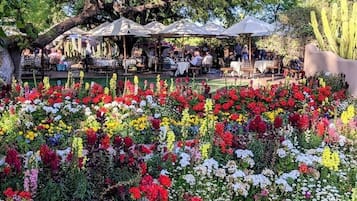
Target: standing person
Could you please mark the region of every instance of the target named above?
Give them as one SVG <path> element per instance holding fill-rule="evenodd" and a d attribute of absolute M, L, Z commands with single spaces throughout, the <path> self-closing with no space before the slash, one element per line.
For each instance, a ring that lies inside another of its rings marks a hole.
<path fill-rule="evenodd" d="M 91 56 L 92 54 L 91 45 L 89 41 L 90 40 L 86 40 L 86 46 L 85 53 L 84 66 L 85 72 L 88 72 L 88 67 L 91 62 Z"/>
<path fill-rule="evenodd" d="M 238 42 L 234 48 L 235 57 L 236 61 L 241 61 L 242 57 L 242 48 L 240 44 Z"/>
<path fill-rule="evenodd" d="M 242 50 L 242 58 L 244 62 L 250 61 L 249 60 L 249 52 L 247 44 L 246 46 L 245 44 Z"/>

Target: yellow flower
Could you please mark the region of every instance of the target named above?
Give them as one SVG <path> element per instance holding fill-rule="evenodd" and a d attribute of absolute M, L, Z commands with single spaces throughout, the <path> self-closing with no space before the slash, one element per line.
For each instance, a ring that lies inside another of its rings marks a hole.
<path fill-rule="evenodd" d="M 338 153 L 339 152 L 333 152 L 333 154 L 328 146 L 326 146 L 323 151 L 322 156 L 322 158 L 321 162 L 323 166 L 327 167 L 329 169 L 334 171 L 338 171 L 338 168 L 340 164 L 340 159 Z"/>
<path fill-rule="evenodd" d="M 79 76 L 82 81 L 84 77 L 84 72 L 82 71 L 80 71 Z"/>
<path fill-rule="evenodd" d="M 33 141 L 36 136 L 35 132 L 31 131 L 27 131 L 25 137 L 30 140 L 32 141 L 32 139 Z"/>
<path fill-rule="evenodd" d="M 206 143 L 206 144 L 201 145 L 200 149 L 202 158 L 205 159 L 209 158 L 208 157 L 209 149 L 211 148 L 211 144 L 210 143 Z"/>
<path fill-rule="evenodd" d="M 109 88 L 107 87 L 104 88 L 104 93 L 105 95 L 109 95 Z"/>
<path fill-rule="evenodd" d="M 212 99 L 208 99 L 210 98 L 206 99 L 205 104 L 205 112 L 208 113 L 212 111 L 213 109 L 213 104 Z"/>
<path fill-rule="evenodd" d="M 174 149 L 175 136 L 174 132 L 171 130 L 167 132 L 167 147 L 169 151 L 172 151 L 173 147 Z"/>
<path fill-rule="evenodd" d="M 82 138 L 78 137 L 74 137 L 72 143 L 72 145 L 73 153 L 79 158 L 83 157 L 83 142 Z"/>
<path fill-rule="evenodd" d="M 139 81 L 139 80 L 138 76 L 134 76 L 134 80 L 133 81 L 135 85 L 138 85 Z"/>

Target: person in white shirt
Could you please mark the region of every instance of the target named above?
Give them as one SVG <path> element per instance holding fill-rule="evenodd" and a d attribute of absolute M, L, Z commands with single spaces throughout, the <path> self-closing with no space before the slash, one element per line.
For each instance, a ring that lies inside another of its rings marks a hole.
<path fill-rule="evenodd" d="M 211 54 L 210 55 L 209 51 L 207 51 L 205 56 L 204 57 L 202 62 L 203 68 L 205 68 L 204 70 L 209 73 L 210 71 L 211 66 L 212 68 L 213 62 L 213 58 Z"/>

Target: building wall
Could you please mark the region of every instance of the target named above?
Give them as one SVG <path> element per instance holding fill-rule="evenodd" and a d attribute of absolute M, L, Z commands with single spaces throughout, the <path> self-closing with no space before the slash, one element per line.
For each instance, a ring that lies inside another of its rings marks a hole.
<path fill-rule="evenodd" d="M 342 73 L 346 75 L 346 80 L 349 85 L 349 91 L 352 96 L 357 96 L 357 60 L 352 60 L 344 59 L 329 51 L 321 51 L 315 46 L 311 44 L 305 45 L 304 69 L 306 76 L 311 76 L 319 72 L 328 72 L 336 74 Z"/>

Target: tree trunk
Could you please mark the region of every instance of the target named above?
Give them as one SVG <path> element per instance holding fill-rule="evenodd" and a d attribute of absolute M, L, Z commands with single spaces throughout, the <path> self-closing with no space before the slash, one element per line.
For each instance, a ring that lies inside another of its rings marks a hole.
<path fill-rule="evenodd" d="M 8 51 L 11 58 L 11 60 L 14 66 L 14 70 L 13 72 L 15 75 L 17 80 L 20 80 L 22 75 L 22 70 L 20 65 L 21 61 L 21 50 L 20 48 L 16 46 L 13 46 L 8 48 Z"/>

